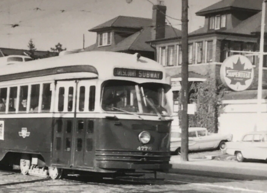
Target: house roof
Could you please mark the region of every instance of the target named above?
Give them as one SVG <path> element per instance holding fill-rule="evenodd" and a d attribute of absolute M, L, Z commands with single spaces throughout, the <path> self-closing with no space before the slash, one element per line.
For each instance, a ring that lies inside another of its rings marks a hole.
<path fill-rule="evenodd" d="M 135 17 L 123 16 L 118 16 L 108 21 L 93 28 L 89 29 L 89 31 L 94 32 L 96 32 L 103 29 L 108 28 L 118 27 L 121 28 L 128 28 L 139 29 L 145 26 L 151 26 L 152 22 L 152 19 Z"/>
<path fill-rule="evenodd" d="M 125 51 L 129 50 L 136 51 L 147 51 L 152 52 L 155 50 L 147 43 L 146 42 L 150 40 L 151 40 L 151 33 L 152 27 L 143 27 L 142 29 L 133 34 L 119 42 L 119 43 L 115 45 L 98 47 L 96 43 L 86 48 L 85 47 L 85 51 L 99 50 L 106 51 Z M 181 36 L 181 31 L 166 24 L 165 29 L 165 37 L 168 38 L 177 37 Z"/>
<path fill-rule="evenodd" d="M 194 78 L 201 79 L 205 79 L 208 77 L 205 76 L 192 71 L 189 71 L 188 74 L 188 78 Z M 181 76 L 181 73 L 177 73 L 179 74 L 172 75 L 171 78 L 181 78 L 182 74 Z"/>
<path fill-rule="evenodd" d="M 14 55 L 25 55 L 25 53 L 28 54 L 29 52 L 29 50 L 21 49 L 5 48 L 0 48 L 0 49 L 5 56 Z M 35 55 L 39 57 L 43 57 L 47 55 L 49 53 L 50 56 L 56 56 L 59 54 L 55 52 L 45 51 L 40 51 L 36 50 L 35 53 Z M 1 57 L 1 53 L 0 55 Z"/>
<path fill-rule="evenodd" d="M 253 33 L 260 32 L 261 28 L 261 19 L 262 15 L 260 14 L 262 13 L 261 11 L 243 21 L 235 27 L 231 29 L 229 29 L 217 30 L 220 32 L 236 34 L 252 35 Z M 190 33 L 189 35 L 195 35 L 205 33 L 207 33 L 206 29 L 203 27 L 201 28 L 196 30 Z M 267 21 L 267 13 L 265 16 L 265 21 Z M 265 31 L 267 31 L 267 27 L 265 24 Z M 215 30 L 214 32 L 216 32 Z"/>
<path fill-rule="evenodd" d="M 213 13 L 222 11 L 226 11 L 234 9 L 244 9 L 247 11 L 249 11 L 256 12 L 261 10 L 262 0 L 222 0 L 218 2 L 211 5 L 197 12 L 196 11 L 196 15 L 201 16 L 205 16 L 205 15 Z"/>

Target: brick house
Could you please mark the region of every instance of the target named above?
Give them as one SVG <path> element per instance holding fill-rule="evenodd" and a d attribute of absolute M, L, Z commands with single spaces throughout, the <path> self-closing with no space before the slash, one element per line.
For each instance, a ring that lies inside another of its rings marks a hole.
<path fill-rule="evenodd" d="M 259 51 L 262 0 L 222 0 L 197 12 L 196 15 L 205 17 L 204 27 L 190 33 L 188 37 L 189 81 L 200 81 L 208 75 L 220 81 L 219 73 L 220 65 L 227 57 L 236 53 L 232 51 Z M 219 118 L 220 126 L 219 132 L 225 133 L 232 131 L 235 124 L 239 125 L 236 129 L 236 136 L 240 136 L 240 130 L 246 131 L 254 129 L 256 112 L 257 84 L 257 78 L 254 78 L 254 82 L 248 91 L 236 92 L 229 91 L 225 96 L 224 101 L 225 105 L 224 112 Z M 176 111 L 177 98 L 180 88 L 182 55 L 181 44 L 181 37 L 166 38 L 149 42 L 156 47 L 157 53 L 157 61 L 167 68 L 166 70 L 172 80 L 174 86 L 172 91 L 173 109 L 174 113 Z M 264 101 L 262 104 L 263 111 L 261 121 L 267 125 L 267 93 L 264 89 L 263 94 Z M 263 83 L 263 88 L 267 89 L 267 61 L 265 56 L 264 62 Z M 255 67 L 258 65 L 258 56 L 251 56 L 247 56 Z M 267 44 L 265 43 L 265 51 L 267 51 Z M 262 126 L 266 129 L 267 127 Z"/>
<path fill-rule="evenodd" d="M 89 30 L 91 32 L 97 33 L 96 43 L 90 46 L 85 48 L 84 51 L 91 51 L 95 50 L 102 51 L 109 51 L 129 53 L 132 54 L 137 52 L 143 56 L 151 59 L 155 59 L 155 48 L 151 44 L 146 42 L 152 40 L 168 38 L 173 38 L 181 35 L 181 31 L 177 29 L 173 28 L 165 23 L 166 6 L 159 4 L 153 6 L 152 15 L 152 19 L 142 18 L 137 17 L 119 16 L 112 19 Z"/>

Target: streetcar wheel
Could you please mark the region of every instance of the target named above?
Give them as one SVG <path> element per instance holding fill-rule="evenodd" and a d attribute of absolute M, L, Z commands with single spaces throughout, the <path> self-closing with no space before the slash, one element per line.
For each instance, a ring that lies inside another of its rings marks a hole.
<path fill-rule="evenodd" d="M 30 160 L 26 158 L 27 159 L 20 159 L 20 168 L 21 172 L 23 175 L 27 175 L 29 173 L 30 167 L 31 163 L 30 165 Z"/>
<path fill-rule="evenodd" d="M 50 178 L 54 180 L 57 179 L 61 178 L 63 170 L 61 169 L 56 168 L 58 167 L 49 167 L 48 170 Z"/>

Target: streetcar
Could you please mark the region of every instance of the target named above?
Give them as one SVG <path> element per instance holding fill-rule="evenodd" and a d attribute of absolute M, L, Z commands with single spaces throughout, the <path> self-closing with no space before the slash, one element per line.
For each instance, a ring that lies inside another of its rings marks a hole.
<path fill-rule="evenodd" d="M 98 174 L 110 176 L 120 176 L 148 171 L 152 172 L 167 171 L 170 167 L 170 133 L 171 119 L 166 94 L 170 88 L 164 69 L 159 63 L 136 54 L 130 54 L 111 52 L 92 51 L 64 55 L 43 59 L 1 66 L 0 77 L 0 164 L 19 167 L 23 175 L 39 174 L 56 179 L 62 176 L 62 173 L 85 172 L 92 174 Z"/>

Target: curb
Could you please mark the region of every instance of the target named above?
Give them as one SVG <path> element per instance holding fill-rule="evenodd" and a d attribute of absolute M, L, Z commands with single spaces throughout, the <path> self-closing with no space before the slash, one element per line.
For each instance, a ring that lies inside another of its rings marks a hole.
<path fill-rule="evenodd" d="M 186 163 L 172 163 L 172 167 L 169 171 L 169 173 L 185 174 L 192 175 L 198 175 L 212 177 L 226 178 L 235 179 L 267 179 L 267 170 L 257 169 L 253 168 L 253 169 L 244 168 L 232 167 L 234 166 L 224 167 L 216 166 L 204 165 L 190 162 L 188 163 L 184 162 Z"/>

